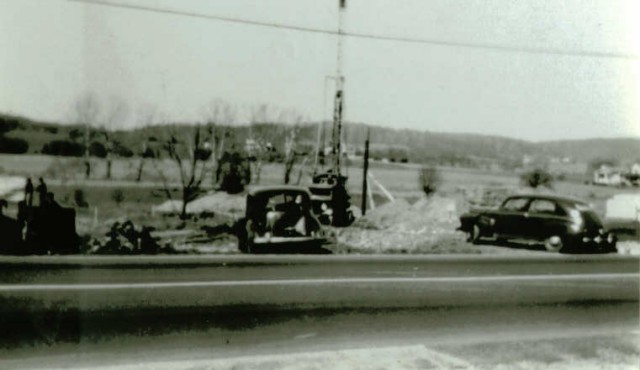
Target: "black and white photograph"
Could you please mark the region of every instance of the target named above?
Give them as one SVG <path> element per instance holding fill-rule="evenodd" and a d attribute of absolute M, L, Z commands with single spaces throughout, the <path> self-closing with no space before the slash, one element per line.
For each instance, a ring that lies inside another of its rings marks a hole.
<path fill-rule="evenodd" d="M 0 0 L 0 369 L 219 369 L 223 370 L 428 369 L 640 369 L 640 21 L 640 2 L 631 0 Z"/>

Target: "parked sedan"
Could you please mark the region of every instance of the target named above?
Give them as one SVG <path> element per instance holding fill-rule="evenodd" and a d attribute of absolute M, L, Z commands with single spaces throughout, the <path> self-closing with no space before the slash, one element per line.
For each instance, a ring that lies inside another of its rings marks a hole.
<path fill-rule="evenodd" d="M 461 225 L 458 229 L 468 233 L 470 242 L 477 243 L 484 238 L 494 238 L 499 241 L 514 240 L 525 240 L 543 243 L 547 250 L 557 252 L 599 251 L 612 252 L 616 251 L 616 239 L 615 235 L 605 230 L 602 222 L 598 216 L 588 204 L 580 200 L 564 197 L 548 195 L 518 195 L 508 197 L 497 209 L 473 210 L 460 217 Z"/>

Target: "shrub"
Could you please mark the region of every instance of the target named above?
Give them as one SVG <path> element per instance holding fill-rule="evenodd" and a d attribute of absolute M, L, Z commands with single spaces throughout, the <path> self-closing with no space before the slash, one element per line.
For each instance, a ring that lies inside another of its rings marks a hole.
<path fill-rule="evenodd" d="M 84 131 L 80 129 L 76 128 L 69 130 L 68 136 L 70 140 L 75 141 L 80 139 L 83 138 L 84 134 Z"/>
<path fill-rule="evenodd" d="M 87 208 L 89 205 L 87 201 L 86 200 L 84 192 L 82 189 L 75 189 L 74 192 L 74 201 L 77 206 L 81 208 Z"/>
<path fill-rule="evenodd" d="M 204 161 L 208 160 L 211 156 L 212 155 L 212 151 L 210 149 L 202 148 L 198 148 L 195 152 L 196 159 Z"/>
<path fill-rule="evenodd" d="M 84 149 L 83 145 L 71 141 L 65 140 L 54 140 L 44 145 L 41 152 L 44 154 L 59 156 L 73 156 L 78 157 L 83 155 Z"/>
<path fill-rule="evenodd" d="M 420 175 L 419 180 L 421 189 L 424 191 L 425 195 L 429 196 L 436 192 L 441 183 L 441 177 L 439 171 L 434 167 L 423 167 L 420 171 Z"/>
<path fill-rule="evenodd" d="M 0 133 L 5 133 L 13 130 L 19 127 L 19 123 L 17 120 L 9 118 L 0 118 Z"/>
<path fill-rule="evenodd" d="M 113 150 L 113 154 L 120 157 L 126 158 L 130 158 L 134 156 L 134 152 L 132 150 L 118 142 L 114 142 Z"/>
<path fill-rule="evenodd" d="M 105 147 L 102 143 L 96 142 L 91 142 L 90 146 L 89 147 L 89 154 L 92 156 L 100 158 L 105 158 L 107 155 L 107 151 Z"/>
<path fill-rule="evenodd" d="M 552 175 L 546 171 L 542 169 L 533 169 L 535 170 L 525 173 L 521 176 L 521 180 L 524 185 L 535 189 L 541 186 L 552 188 L 554 179 Z"/>
<path fill-rule="evenodd" d="M 251 179 L 251 173 L 249 159 L 236 152 L 231 153 L 225 152 L 220 160 L 218 168 L 216 172 L 216 178 L 220 180 L 220 190 L 224 191 L 230 194 L 234 194 L 242 192 Z"/>
<path fill-rule="evenodd" d="M 156 158 L 157 156 L 156 151 L 149 147 L 146 147 L 144 151 L 141 154 L 142 158 Z"/>
<path fill-rule="evenodd" d="M 27 152 L 29 147 L 27 141 L 21 139 L 15 138 L 8 138 L 0 135 L 0 153 L 18 154 L 22 154 Z"/>
<path fill-rule="evenodd" d="M 116 189 L 111 192 L 111 197 L 114 202 L 119 205 L 124 201 L 125 197 L 124 192 L 120 189 Z"/>

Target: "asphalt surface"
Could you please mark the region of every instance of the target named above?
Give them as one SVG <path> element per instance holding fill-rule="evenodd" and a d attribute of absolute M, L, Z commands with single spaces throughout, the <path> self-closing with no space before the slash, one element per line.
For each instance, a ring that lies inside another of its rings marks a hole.
<path fill-rule="evenodd" d="M 640 261 L 637 257 L 548 255 L 531 257 L 313 256 L 139 257 L 45 257 L 0 259 L 0 322 L 6 333 L 0 341 L 0 367 L 46 367 L 127 365 L 160 361 L 191 361 L 306 352 L 417 345 L 443 349 L 448 353 L 459 353 L 465 345 L 476 349 L 477 361 L 491 354 L 500 363 L 493 347 L 521 341 L 534 345 L 551 340 L 572 343 L 583 338 L 594 347 L 583 352 L 596 355 L 602 341 L 631 357 L 638 355 L 637 338 L 639 330 Z M 565 351 L 561 343 L 558 356 Z"/>

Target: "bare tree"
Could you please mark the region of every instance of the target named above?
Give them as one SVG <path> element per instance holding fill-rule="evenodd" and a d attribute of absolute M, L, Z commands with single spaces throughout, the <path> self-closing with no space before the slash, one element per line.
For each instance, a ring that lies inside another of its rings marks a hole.
<path fill-rule="evenodd" d="M 207 129 L 210 136 L 208 147 L 212 154 L 210 158 L 211 168 L 217 169 L 220 163 L 220 159 L 225 149 L 225 138 L 228 136 L 227 127 L 235 124 L 237 117 L 237 111 L 234 106 L 221 99 L 213 99 L 205 108 L 205 114 L 207 122 Z M 215 170 L 213 173 L 213 183 L 216 184 L 220 179 L 216 178 L 219 171 Z"/>
<path fill-rule="evenodd" d="M 284 175 L 284 183 L 289 184 L 292 171 L 297 159 L 298 155 L 296 151 L 298 137 L 300 130 L 300 125 L 303 119 L 302 115 L 295 111 L 289 111 L 284 114 L 286 127 L 283 129 L 287 130 L 284 151 L 285 156 L 284 159 L 285 170 Z"/>
<path fill-rule="evenodd" d="M 86 93 L 78 98 L 74 105 L 75 114 L 78 123 L 84 126 L 84 154 L 85 176 L 88 179 L 91 175 L 91 166 L 89 149 L 91 134 L 91 127 L 96 125 L 100 113 L 99 102 L 94 93 Z"/>
<path fill-rule="evenodd" d="M 169 156 L 174 162 L 178 168 L 182 190 L 182 203 L 180 216 L 183 220 L 187 218 L 186 208 L 189 203 L 197 198 L 201 191 L 202 182 L 207 171 L 207 163 L 208 157 L 204 154 L 203 147 L 204 141 L 201 137 L 201 130 L 200 126 L 196 126 L 193 131 L 193 137 L 186 137 L 184 141 L 179 141 L 175 132 L 171 135 L 169 140 L 165 144 L 165 148 Z"/>
<path fill-rule="evenodd" d="M 304 117 L 300 113 L 293 109 L 287 110 L 265 104 L 260 104 L 251 108 L 250 115 L 250 122 L 251 122 L 247 148 L 248 153 L 253 159 L 252 173 L 256 183 L 260 183 L 260 176 L 262 167 L 265 162 L 276 159 L 285 163 L 284 179 L 284 183 L 287 184 L 291 181 L 291 174 L 298 158 L 297 147 L 298 138 Z M 279 154 L 277 153 L 284 153 L 284 157 Z M 279 149 L 284 150 L 280 152 Z"/>
<path fill-rule="evenodd" d="M 140 182 L 142 180 L 142 176 L 147 157 L 148 158 L 155 157 L 155 154 L 152 148 L 150 146 L 149 139 L 148 137 L 143 140 L 141 144 L 141 149 L 139 162 L 137 170 L 136 178 L 136 182 Z M 157 110 L 154 106 L 148 105 L 144 105 L 138 112 L 138 122 L 141 122 L 143 126 L 149 126 L 154 123 L 157 114 Z"/>
<path fill-rule="evenodd" d="M 250 107 L 250 124 L 248 140 L 245 144 L 245 149 L 247 153 L 252 159 L 252 167 L 251 171 L 255 184 L 260 182 L 262 167 L 274 150 L 273 139 L 279 137 L 282 133 L 277 127 L 271 126 L 265 126 L 280 121 L 283 117 L 283 111 L 275 107 L 263 103 Z"/>
<path fill-rule="evenodd" d="M 116 97 L 112 97 L 106 106 L 105 113 L 102 124 L 101 131 L 103 137 L 105 141 L 106 159 L 106 170 L 105 179 L 111 179 L 112 159 L 114 146 L 113 133 L 114 127 L 117 123 L 121 123 L 128 116 L 129 110 L 127 104 L 122 100 Z"/>

